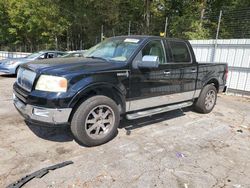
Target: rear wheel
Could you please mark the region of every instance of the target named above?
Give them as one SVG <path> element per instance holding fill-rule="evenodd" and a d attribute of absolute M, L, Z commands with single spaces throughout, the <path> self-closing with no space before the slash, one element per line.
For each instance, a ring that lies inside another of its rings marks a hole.
<path fill-rule="evenodd" d="M 118 125 L 119 125 L 120 117 L 119 110 L 117 104 L 111 99 L 105 96 L 95 96 L 90 98 L 85 101 L 78 107 L 73 116 L 71 123 L 71 130 L 73 134 L 77 141 L 84 145 L 89 146 L 94 146 L 102 144 L 107 142 L 113 138 L 116 134 Z"/>
<path fill-rule="evenodd" d="M 208 113 L 212 111 L 216 103 L 217 97 L 217 91 L 213 84 L 209 84 L 204 87 L 199 97 L 195 103 L 194 106 L 195 110 L 201 113 Z"/>

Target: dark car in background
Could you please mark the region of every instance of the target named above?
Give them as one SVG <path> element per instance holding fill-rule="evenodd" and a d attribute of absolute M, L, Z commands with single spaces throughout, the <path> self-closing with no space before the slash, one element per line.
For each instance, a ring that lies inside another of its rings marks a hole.
<path fill-rule="evenodd" d="M 36 60 L 47 59 L 52 58 L 61 57 L 67 54 L 66 52 L 56 51 L 38 51 L 40 52 L 33 53 L 25 57 L 20 58 L 16 58 L 6 59 L 0 61 L 0 74 L 17 74 L 17 71 L 20 65 L 23 64 Z"/>

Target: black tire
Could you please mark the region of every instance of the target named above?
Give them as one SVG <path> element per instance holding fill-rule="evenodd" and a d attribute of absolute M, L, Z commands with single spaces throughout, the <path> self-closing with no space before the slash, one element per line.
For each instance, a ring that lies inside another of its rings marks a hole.
<path fill-rule="evenodd" d="M 98 95 L 90 98 L 85 101 L 78 107 L 73 115 L 71 123 L 71 130 L 76 140 L 81 144 L 85 146 L 95 146 L 103 144 L 111 140 L 116 136 L 117 130 L 120 120 L 120 115 L 118 107 L 116 103 L 111 99 L 105 96 Z M 108 119 L 103 118 L 100 114 L 104 114 L 103 110 L 106 110 Z M 105 126 L 104 120 L 109 121 L 112 119 L 111 123 L 107 123 L 107 121 Z M 92 126 L 97 127 L 92 130 Z M 90 121 L 93 123 L 88 124 L 88 121 Z M 99 137 L 97 136 L 100 131 Z M 86 131 L 91 129 L 92 131 Z M 98 138 L 92 138 L 96 136 Z M 95 117 L 92 115 L 95 114 Z M 87 119 L 92 118 L 93 119 Z"/>
<path fill-rule="evenodd" d="M 194 104 L 194 109 L 198 112 L 206 114 L 206 113 L 210 113 L 213 109 L 216 103 L 217 97 L 217 91 L 214 85 L 210 84 L 208 85 L 207 85 L 203 88 L 201 93 L 200 94 L 199 98 L 197 100 Z M 214 95 L 214 99 L 213 97 L 209 100 L 209 93 L 212 96 L 213 93 Z M 212 101 L 208 103 L 210 104 L 209 106 L 207 101 L 208 101 Z"/>

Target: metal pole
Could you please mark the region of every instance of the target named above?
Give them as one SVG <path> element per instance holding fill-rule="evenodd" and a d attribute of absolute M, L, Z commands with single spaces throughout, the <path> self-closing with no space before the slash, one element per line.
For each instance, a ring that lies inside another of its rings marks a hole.
<path fill-rule="evenodd" d="M 101 27 L 101 41 L 103 41 L 103 35 L 104 37 L 103 30 L 103 24 Z"/>
<path fill-rule="evenodd" d="M 77 50 L 81 49 L 81 41 L 82 43 L 81 38 L 79 33 L 78 35 L 78 41 L 80 41 L 80 42 L 79 46 L 77 43 Z"/>
<path fill-rule="evenodd" d="M 218 40 L 220 27 L 222 14 L 222 10 L 220 10 L 219 18 L 218 19 L 218 23 L 216 35 L 214 49 L 212 55 L 212 62 L 214 62 L 216 53 L 217 45 L 218 45 L 218 41 L 216 40 Z"/>
<path fill-rule="evenodd" d="M 67 28 L 67 51 L 69 51 L 69 44 L 70 46 L 69 41 L 69 32 Z"/>
<path fill-rule="evenodd" d="M 58 40 L 56 35 L 55 37 L 55 45 L 56 51 L 58 48 Z"/>
<path fill-rule="evenodd" d="M 166 35 L 168 23 L 168 17 L 166 17 L 165 25 L 164 36 L 164 37 L 168 36 Z"/>
<path fill-rule="evenodd" d="M 80 50 L 82 50 L 83 49 L 82 40 L 81 38 L 80 43 Z"/>
<path fill-rule="evenodd" d="M 131 21 L 129 21 L 128 34 L 129 35 L 130 35 L 131 29 Z"/>
<path fill-rule="evenodd" d="M 220 10 L 220 12 L 219 16 L 217 29 L 216 38 L 216 44 L 217 46 L 217 41 L 219 34 L 220 27 L 222 14 L 222 10 Z"/>

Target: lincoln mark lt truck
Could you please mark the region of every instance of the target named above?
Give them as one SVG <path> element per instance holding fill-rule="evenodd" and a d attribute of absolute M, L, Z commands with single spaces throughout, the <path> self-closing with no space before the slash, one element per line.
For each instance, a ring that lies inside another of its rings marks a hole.
<path fill-rule="evenodd" d="M 125 117 L 130 120 L 191 106 L 197 111 L 201 113 L 210 113 L 215 106 L 218 92 L 222 92 L 225 88 L 228 71 L 227 64 L 217 63 L 197 63 L 193 50 L 189 42 L 181 39 L 174 39 L 149 36 L 121 36 L 107 39 L 88 50 L 83 57 L 77 58 L 61 58 L 31 62 L 20 67 L 18 72 L 17 79 L 13 87 L 13 98 L 15 107 L 28 122 L 36 124 L 40 126 L 56 126 L 69 125 L 76 140 L 80 143 L 87 146 L 93 146 L 102 144 L 112 139 L 116 134 L 121 116 Z"/>

